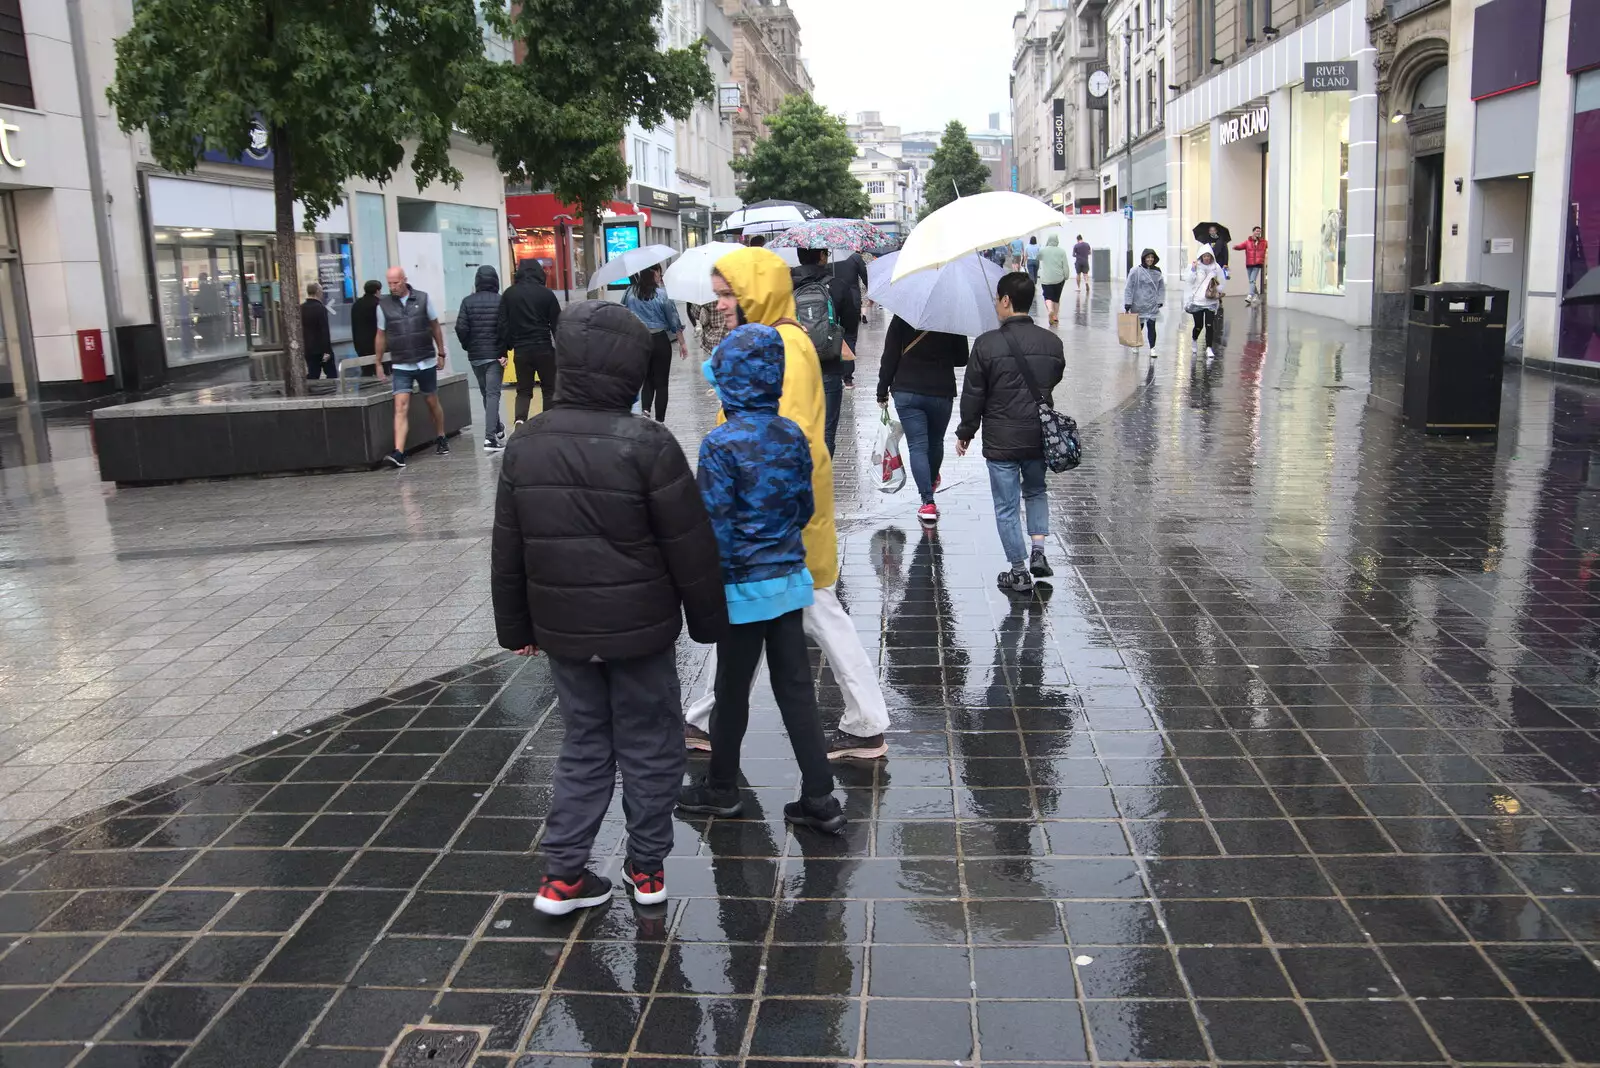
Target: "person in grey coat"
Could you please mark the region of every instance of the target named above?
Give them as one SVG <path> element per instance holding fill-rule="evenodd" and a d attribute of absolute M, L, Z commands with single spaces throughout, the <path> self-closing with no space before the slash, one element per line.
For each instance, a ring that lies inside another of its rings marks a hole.
<path fill-rule="evenodd" d="M 1125 311 L 1137 314 L 1146 331 L 1151 350 L 1151 359 L 1155 358 L 1156 322 L 1165 299 L 1165 279 L 1159 268 L 1159 257 L 1154 249 L 1147 248 L 1141 253 L 1140 262 L 1129 273 L 1125 284 L 1124 299 Z"/>

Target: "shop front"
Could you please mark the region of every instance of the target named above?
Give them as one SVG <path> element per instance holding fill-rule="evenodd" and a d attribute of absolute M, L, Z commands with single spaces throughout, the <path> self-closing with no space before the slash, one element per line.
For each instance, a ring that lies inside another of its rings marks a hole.
<path fill-rule="evenodd" d="M 711 210 L 709 204 L 699 203 L 695 198 L 681 197 L 679 217 L 683 240 L 683 249 L 689 249 L 711 241 Z"/>
<path fill-rule="evenodd" d="M 685 247 L 680 231 L 681 200 L 678 194 L 642 184 L 635 184 L 629 188 L 634 202 L 641 207 L 649 209 L 650 221 L 643 238 L 645 244 L 661 244 L 680 250 Z"/>
<path fill-rule="evenodd" d="M 507 221 L 514 235 L 512 261 L 519 263 L 525 259 L 536 259 L 544 265 L 548 285 L 554 290 L 585 291 L 587 279 L 584 270 L 583 242 L 587 239 L 583 216 L 579 208 L 561 203 L 552 192 L 525 193 L 511 192 L 505 198 Z M 604 217 L 643 216 L 648 233 L 652 212 L 648 207 L 635 205 L 625 201 L 611 201 L 605 206 Z M 597 251 L 594 262 L 603 262 L 604 254 Z"/>

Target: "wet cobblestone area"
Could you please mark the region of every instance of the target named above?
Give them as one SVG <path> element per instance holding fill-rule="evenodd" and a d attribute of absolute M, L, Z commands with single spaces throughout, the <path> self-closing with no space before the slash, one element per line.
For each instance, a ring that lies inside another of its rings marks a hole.
<path fill-rule="evenodd" d="M 1157 361 L 1104 349 L 1104 298 L 1063 319 L 1074 372 L 1106 392 L 1057 397 L 1085 416 L 1085 466 L 1052 480 L 1054 581 L 1022 599 L 993 588 L 999 553 L 981 460 L 950 462 L 938 531 L 919 530 L 910 494 L 880 497 L 863 480 L 873 421 L 870 360 L 846 411 L 858 433 L 841 451 L 842 596 L 881 672 L 893 719 L 888 760 L 840 768 L 851 825 L 840 839 L 788 832 L 780 817 L 798 782 L 770 695 L 760 695 L 746 747 L 746 817 L 679 822 L 664 908 L 610 907 L 556 922 L 536 915 L 537 841 L 561 734 L 544 663 L 487 658 L 359 704 L 8 845 L 0 858 L 0 1063 L 7 1067 L 374 1068 L 408 1024 L 474 1027 L 482 1066 L 1063 1063 L 1600 1064 L 1600 635 L 1600 392 L 1532 375 L 1512 378 L 1499 439 L 1435 442 L 1403 430 L 1366 398 L 1393 363 L 1381 344 L 1325 320 L 1230 307 L 1223 353 L 1210 368 L 1165 337 Z M 599 843 L 603 870 L 620 864 L 620 802 Z M 707 417 L 685 371 L 675 378 L 690 423 Z M 698 689 L 705 651 L 684 645 L 684 683 Z M 826 664 L 818 664 L 825 715 L 842 705 Z"/>

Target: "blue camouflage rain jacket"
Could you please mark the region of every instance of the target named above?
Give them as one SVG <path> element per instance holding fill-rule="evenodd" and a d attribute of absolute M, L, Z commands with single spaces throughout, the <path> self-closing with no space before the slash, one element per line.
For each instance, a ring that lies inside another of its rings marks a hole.
<path fill-rule="evenodd" d="M 813 515 L 812 464 L 808 439 L 796 423 L 777 414 L 784 381 L 784 343 L 776 329 L 751 323 L 731 332 L 706 363 L 706 373 L 716 386 L 727 420 L 703 439 L 699 453 L 697 479 L 719 545 L 730 623 L 746 623 L 772 619 L 812 604 L 812 578 L 805 564 L 806 552 L 801 532 Z"/>

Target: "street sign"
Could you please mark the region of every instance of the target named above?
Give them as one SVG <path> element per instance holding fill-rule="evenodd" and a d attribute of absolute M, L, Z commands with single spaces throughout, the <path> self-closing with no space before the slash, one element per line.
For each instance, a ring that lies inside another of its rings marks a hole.
<path fill-rule="evenodd" d="M 1123 206 L 1122 213 L 1125 219 L 1132 220 L 1134 213 L 1134 209 L 1131 204 Z"/>
<path fill-rule="evenodd" d="M 1052 170 L 1059 172 L 1066 171 L 1065 99 L 1056 97 L 1052 103 Z"/>
<path fill-rule="evenodd" d="M 1357 63 L 1353 58 L 1339 61 L 1311 63 L 1304 64 L 1303 90 L 1307 92 L 1354 92 L 1357 87 Z"/>

